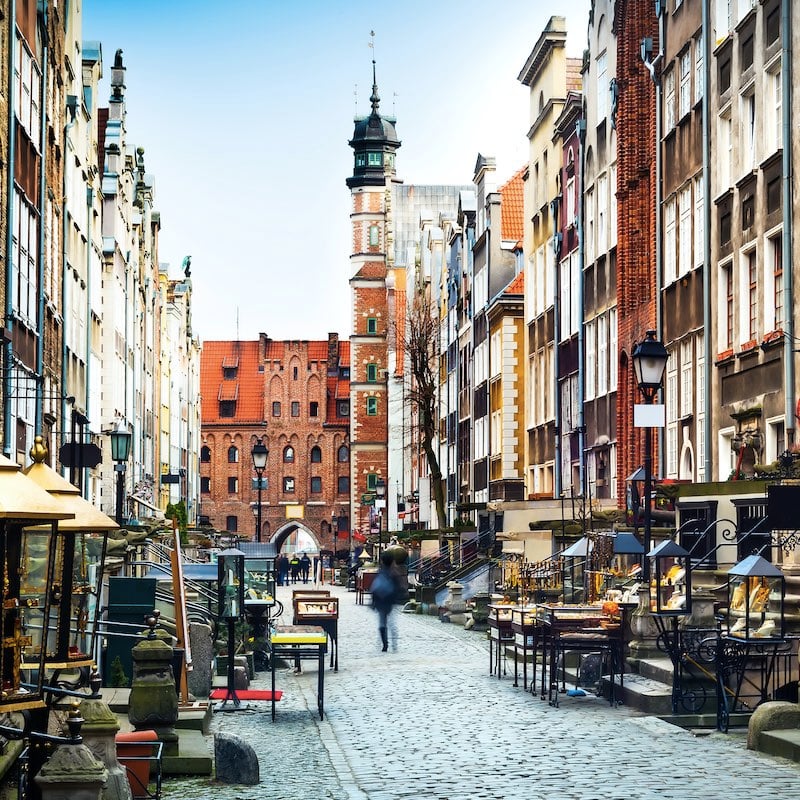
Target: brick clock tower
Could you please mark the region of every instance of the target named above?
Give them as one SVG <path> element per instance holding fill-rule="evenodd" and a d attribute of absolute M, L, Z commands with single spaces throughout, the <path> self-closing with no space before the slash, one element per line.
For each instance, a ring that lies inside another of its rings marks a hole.
<path fill-rule="evenodd" d="M 350 384 L 351 488 L 351 504 L 354 532 L 363 535 L 378 529 L 373 507 L 362 503 L 362 495 L 373 490 L 380 479 L 389 488 L 388 461 L 388 346 L 391 330 L 387 284 L 387 258 L 392 246 L 392 184 L 396 183 L 395 156 L 400 144 L 394 127 L 395 119 L 379 114 L 379 99 L 373 59 L 373 85 L 370 100 L 372 109 L 369 116 L 356 118 L 353 136 L 349 143 L 354 153 L 353 174 L 345 181 L 351 193 L 352 252 L 350 256 L 350 284 L 352 292 L 351 380 Z M 383 528 L 387 528 L 384 509 Z"/>

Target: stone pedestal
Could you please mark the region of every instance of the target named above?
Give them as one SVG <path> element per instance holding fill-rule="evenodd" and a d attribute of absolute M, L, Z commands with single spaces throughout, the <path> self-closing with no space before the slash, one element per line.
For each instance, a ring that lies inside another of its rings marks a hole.
<path fill-rule="evenodd" d="M 445 603 L 451 623 L 463 625 L 466 619 L 466 603 L 462 596 L 463 590 L 463 585 L 455 581 L 446 584 L 449 591 L 449 595 Z"/>
<path fill-rule="evenodd" d="M 63 744 L 58 747 L 53 755 L 42 767 L 33 779 L 40 789 L 42 800 L 100 800 L 103 788 L 108 778 L 108 772 L 102 762 L 95 758 L 87 746 L 83 744 Z"/>
<path fill-rule="evenodd" d="M 83 742 L 95 758 L 104 765 L 108 773 L 107 783 L 101 794 L 102 800 L 131 800 L 132 794 L 125 770 L 119 762 L 117 758 L 115 737 L 120 728 L 118 719 L 102 698 L 94 698 L 88 697 L 81 702 L 80 711 L 84 721 L 81 730 Z"/>
<path fill-rule="evenodd" d="M 639 589 L 638 600 L 638 606 L 634 611 L 631 617 L 632 638 L 630 644 L 630 655 L 632 660 L 638 660 L 662 656 L 664 655 L 657 649 L 658 627 L 650 609 L 650 594 L 648 588 L 643 587 Z"/>
<path fill-rule="evenodd" d="M 130 695 L 128 717 L 135 730 L 154 730 L 164 745 L 163 752 L 164 756 L 176 756 L 178 752 L 178 737 L 174 727 L 178 717 L 178 698 L 172 668 L 173 648 L 164 641 L 157 638 L 147 638 L 132 648 L 133 670 L 133 677 Z"/>
<path fill-rule="evenodd" d="M 710 592 L 702 589 L 701 590 L 692 592 L 692 605 L 691 614 L 683 619 L 680 627 L 693 628 L 716 628 L 716 623 L 714 613 L 715 596 Z"/>
<path fill-rule="evenodd" d="M 189 622 L 189 635 L 192 657 L 192 670 L 187 674 L 188 692 L 196 697 L 208 697 L 212 687 L 212 669 L 214 658 L 214 645 L 211 627 L 205 623 Z"/>
<path fill-rule="evenodd" d="M 473 598 L 474 606 L 472 611 L 473 625 L 473 630 L 478 631 L 484 631 L 488 630 L 488 618 L 489 614 L 488 610 L 489 596 L 487 593 L 478 593 Z"/>

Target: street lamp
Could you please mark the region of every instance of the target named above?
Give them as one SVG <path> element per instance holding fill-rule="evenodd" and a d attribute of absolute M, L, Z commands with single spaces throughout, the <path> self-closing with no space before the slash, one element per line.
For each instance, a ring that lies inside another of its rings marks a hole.
<path fill-rule="evenodd" d="M 380 501 L 380 505 L 381 511 L 379 521 L 379 536 L 378 557 L 379 559 L 383 548 L 383 522 L 386 511 L 386 482 L 382 479 L 378 479 L 375 484 L 375 489 L 377 500 Z"/>
<path fill-rule="evenodd" d="M 218 573 L 217 592 L 218 619 L 227 621 L 227 687 L 225 699 L 215 710 L 223 710 L 229 700 L 233 701 L 235 711 L 240 709 L 240 702 L 235 689 L 234 655 L 235 645 L 235 625 L 244 612 L 245 553 L 235 548 L 228 548 L 218 553 L 217 558 Z"/>
<path fill-rule="evenodd" d="M 656 331 L 648 330 L 644 341 L 637 343 L 634 347 L 631 358 L 638 387 L 648 406 L 652 403 L 662 385 L 663 376 L 669 354 L 661 341 L 656 339 Z M 651 529 L 652 525 L 651 506 L 652 478 L 652 428 L 653 416 L 648 413 L 642 413 L 642 425 L 645 429 L 645 443 L 644 466 L 645 475 L 644 496 L 644 550 L 647 555 L 651 549 Z M 645 586 L 650 588 L 650 560 L 645 557 L 643 567 L 643 577 Z"/>
<path fill-rule="evenodd" d="M 116 519 L 118 525 L 122 525 L 123 519 L 123 500 L 126 465 L 130 454 L 132 435 L 124 420 L 120 418 L 116 423 L 114 428 L 110 433 L 112 459 L 115 463 L 115 469 L 117 476 Z"/>
<path fill-rule="evenodd" d="M 262 477 L 267 464 L 268 452 L 268 448 L 263 444 L 261 436 L 258 438 L 252 449 L 251 454 L 254 468 L 258 477 L 257 498 L 257 516 L 255 542 L 261 543 L 262 518 Z"/>

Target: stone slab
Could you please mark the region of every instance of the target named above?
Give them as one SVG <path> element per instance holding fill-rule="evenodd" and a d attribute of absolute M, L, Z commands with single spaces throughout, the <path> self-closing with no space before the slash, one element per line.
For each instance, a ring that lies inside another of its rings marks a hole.
<path fill-rule="evenodd" d="M 174 756 L 163 756 L 162 761 L 162 774 L 166 776 L 185 775 L 211 775 L 213 771 L 213 759 L 208 739 L 203 736 L 202 731 L 181 729 L 178 732 L 178 754 Z"/>
<path fill-rule="evenodd" d="M 759 745 L 759 751 L 775 756 L 778 756 L 792 760 L 796 762 L 800 762 L 800 729 L 791 729 L 787 730 L 779 730 L 765 731 L 760 734 Z"/>

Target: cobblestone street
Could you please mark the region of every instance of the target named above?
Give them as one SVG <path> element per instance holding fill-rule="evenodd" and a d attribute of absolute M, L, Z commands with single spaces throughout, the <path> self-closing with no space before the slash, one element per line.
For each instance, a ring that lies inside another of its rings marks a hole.
<path fill-rule="evenodd" d="M 354 594 L 331 586 L 340 599 L 340 672 L 325 671 L 325 720 L 316 713 L 316 668 L 308 661 L 299 677 L 284 669 L 277 674 L 277 687 L 285 691 L 272 724 L 269 703 L 250 703 L 251 711 L 214 714 L 211 730 L 237 733 L 253 746 L 260 760 L 260 786 L 227 786 L 196 778 L 169 779 L 164 786 L 165 799 L 213 797 L 217 800 L 319 800 L 389 800 L 407 798 L 434 800 L 523 800 L 724 800 L 745 795 L 764 800 L 786 800 L 800 796 L 800 766 L 746 750 L 742 734 L 695 736 L 689 732 L 621 707 L 613 709 L 603 699 L 565 697 L 557 709 L 513 685 L 513 669 L 502 681 L 488 675 L 488 646 L 485 635 L 442 623 L 434 617 L 398 615 L 399 643 L 397 652 L 380 653 L 375 616 L 369 606 L 356 606 Z M 285 606 L 284 621 L 291 622 L 290 587 L 281 587 L 278 594 Z M 258 673 L 255 687 L 269 688 L 269 673 Z"/>

